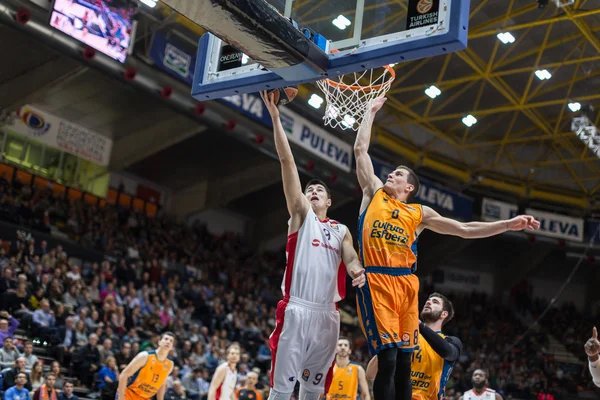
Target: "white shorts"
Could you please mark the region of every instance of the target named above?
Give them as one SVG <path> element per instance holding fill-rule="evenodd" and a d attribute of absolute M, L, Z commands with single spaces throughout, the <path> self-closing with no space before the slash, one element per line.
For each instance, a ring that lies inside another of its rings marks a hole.
<path fill-rule="evenodd" d="M 340 327 L 340 316 L 334 304 L 316 304 L 292 297 L 288 300 L 283 300 L 278 303 L 276 315 L 276 327 L 270 338 L 270 345 L 272 357 L 271 374 L 271 387 L 275 390 L 282 393 L 292 393 L 297 380 L 308 392 L 326 393 L 331 382 Z"/>

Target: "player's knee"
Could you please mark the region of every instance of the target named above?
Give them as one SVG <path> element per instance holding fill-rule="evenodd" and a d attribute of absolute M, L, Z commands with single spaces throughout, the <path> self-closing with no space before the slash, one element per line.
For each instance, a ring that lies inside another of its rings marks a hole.
<path fill-rule="evenodd" d="M 395 373 L 396 367 L 396 361 L 398 354 L 397 348 L 391 348 L 389 349 L 385 349 L 378 353 L 377 357 L 378 369 L 377 373 L 377 377 L 393 377 Z"/>
<path fill-rule="evenodd" d="M 269 395 L 268 400 L 290 400 L 292 393 L 285 393 L 279 392 L 273 389 L 271 389 Z"/>
<path fill-rule="evenodd" d="M 321 393 L 317 392 L 311 392 L 304 390 L 301 389 L 299 399 L 302 400 L 320 400 L 321 398 Z"/>

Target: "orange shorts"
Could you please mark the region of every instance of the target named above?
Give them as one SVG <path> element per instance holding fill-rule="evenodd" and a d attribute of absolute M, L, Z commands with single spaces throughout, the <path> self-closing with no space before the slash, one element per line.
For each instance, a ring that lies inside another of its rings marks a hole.
<path fill-rule="evenodd" d="M 143 397 L 139 395 L 133 391 L 128 388 L 126 388 L 125 391 L 125 400 L 149 400 L 150 398 Z M 115 399 L 118 400 L 118 390 Z"/>
<path fill-rule="evenodd" d="M 419 331 L 419 321 L 418 302 L 419 280 L 415 274 L 397 275 L 402 269 L 383 267 L 366 267 L 366 285 L 357 291 L 357 305 L 359 320 L 371 354 L 374 355 L 387 348 L 396 347 L 402 351 L 411 352 L 418 347 Z"/>

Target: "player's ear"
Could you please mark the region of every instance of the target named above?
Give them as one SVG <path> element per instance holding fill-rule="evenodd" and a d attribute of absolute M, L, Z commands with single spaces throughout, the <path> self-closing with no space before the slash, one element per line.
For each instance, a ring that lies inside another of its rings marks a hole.
<path fill-rule="evenodd" d="M 446 311 L 442 311 L 441 316 L 442 317 L 444 318 L 442 319 L 446 319 L 449 315 L 450 314 Z"/>
<path fill-rule="evenodd" d="M 332 203 L 330 198 L 328 198 L 326 203 L 328 208 L 329 207 L 330 207 Z"/>

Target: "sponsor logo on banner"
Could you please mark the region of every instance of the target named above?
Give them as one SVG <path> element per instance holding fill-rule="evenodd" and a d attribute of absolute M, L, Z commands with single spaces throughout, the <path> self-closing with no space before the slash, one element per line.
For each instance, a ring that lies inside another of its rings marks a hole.
<path fill-rule="evenodd" d="M 562 239 L 579 242 L 583 242 L 584 228 L 583 230 L 584 221 L 583 219 L 531 209 L 526 209 L 526 213 L 533 216 L 540 221 L 540 228 L 533 232 L 539 235 Z"/>
<path fill-rule="evenodd" d="M 485 221 L 494 222 L 492 221 L 504 220 L 512 218 L 517 215 L 518 211 L 518 207 L 516 205 L 500 201 L 487 198 L 483 198 L 482 207 L 482 219 Z"/>
<path fill-rule="evenodd" d="M 351 172 L 352 162 L 352 145 L 338 138 L 324 129 L 308 121 L 304 118 L 292 111 L 280 106 L 280 117 L 284 130 L 287 134 L 290 141 L 303 148 L 344 171 Z M 225 97 L 221 101 L 233 107 L 247 116 L 254 119 L 268 127 L 272 127 L 271 117 L 262 100 L 258 94 L 244 94 Z"/>
<path fill-rule="evenodd" d="M 472 199 L 423 178 L 419 178 L 420 188 L 416 198 L 416 202 L 429 206 L 435 209 L 439 212 L 445 212 L 457 218 L 467 221 L 472 220 L 473 208 L 473 203 Z M 379 177 L 384 183 L 387 179 L 387 175 L 396 169 L 395 168 L 376 159 L 372 159 L 374 168 L 375 175 Z"/>
<path fill-rule="evenodd" d="M 157 32 L 153 35 L 151 47 L 148 53 L 148 57 L 154 62 L 155 66 L 172 76 L 186 83 L 191 86 L 193 83 L 193 78 L 195 67 L 197 49 L 190 45 L 174 40 L 177 38 L 169 38 L 161 32 Z"/>
<path fill-rule="evenodd" d="M 38 109 L 29 105 L 22 107 L 21 111 L 22 117 L 19 119 L 15 118 L 5 127 L 9 130 L 19 134 L 31 137 L 49 146 L 66 152 L 90 161 L 104 166 L 108 166 L 112 147 L 112 140 L 106 137 Z"/>
<path fill-rule="evenodd" d="M 425 26 L 434 25 L 438 23 L 439 4 L 439 0 L 409 0 L 408 4 L 407 19 L 407 29 L 413 29 Z"/>

